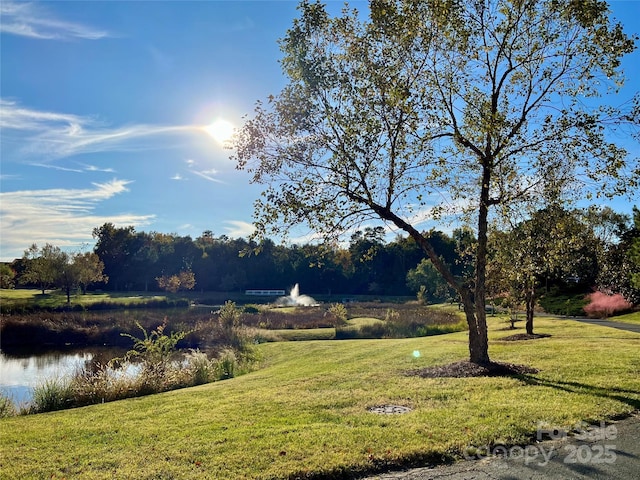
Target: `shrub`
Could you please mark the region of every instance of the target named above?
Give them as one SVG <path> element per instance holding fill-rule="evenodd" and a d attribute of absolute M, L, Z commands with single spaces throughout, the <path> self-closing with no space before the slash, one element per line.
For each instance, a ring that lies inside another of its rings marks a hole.
<path fill-rule="evenodd" d="M 239 363 L 234 351 L 230 349 L 226 349 L 221 354 L 215 363 L 214 372 L 215 370 L 214 379 L 217 380 L 222 380 L 235 377 L 239 372 Z"/>
<path fill-rule="evenodd" d="M 584 314 L 583 308 L 589 303 L 588 299 L 582 294 L 568 295 L 545 295 L 539 299 L 539 303 L 545 312 L 550 314 L 572 316 L 580 316 Z"/>
<path fill-rule="evenodd" d="M 426 305 L 427 303 L 427 290 L 425 285 L 420 285 L 420 287 L 416 295 L 418 303 L 421 305 Z"/>
<path fill-rule="evenodd" d="M 59 410 L 67 408 L 73 405 L 73 392 L 71 387 L 71 383 L 68 379 L 60 378 L 52 378 L 46 380 L 35 387 L 33 393 L 33 398 L 28 410 L 31 413 L 38 413 Z"/>
<path fill-rule="evenodd" d="M 234 326 L 238 326 L 241 314 L 240 310 L 233 301 L 226 301 L 219 311 L 217 312 L 220 324 L 225 328 L 229 328 Z"/>
<path fill-rule="evenodd" d="M 587 296 L 589 303 L 583 308 L 585 313 L 590 317 L 597 317 L 595 318 L 607 317 L 625 312 L 631 310 L 632 306 L 630 303 L 626 301 L 622 295 L 618 294 L 612 295 L 608 295 L 602 292 L 596 291 Z"/>
<path fill-rule="evenodd" d="M 186 368 L 190 371 L 191 379 L 191 383 L 194 385 L 201 385 L 215 380 L 216 368 L 215 362 L 213 362 L 208 358 L 207 354 L 199 350 L 192 350 L 185 355 L 185 360 Z"/>
<path fill-rule="evenodd" d="M 163 377 L 171 360 L 176 351 L 177 344 L 186 336 L 187 332 L 173 332 L 169 335 L 164 334 L 166 322 L 159 326 L 149 334 L 138 322 L 137 324 L 142 331 L 145 338 L 138 338 L 132 335 L 124 333 L 120 335 L 130 338 L 134 341 L 134 345 L 133 349 L 128 351 L 124 358 L 129 361 L 134 360 L 141 361 L 143 370 L 146 375 L 150 377 Z"/>
<path fill-rule="evenodd" d="M 341 303 L 335 303 L 331 304 L 328 310 L 328 314 L 332 315 L 335 319 L 334 324 L 336 326 L 347 323 L 348 317 L 348 312 L 346 307 Z"/>
<path fill-rule="evenodd" d="M 1 393 L 0 394 L 0 418 L 15 416 L 17 413 L 15 406 L 12 400 L 7 396 Z"/>

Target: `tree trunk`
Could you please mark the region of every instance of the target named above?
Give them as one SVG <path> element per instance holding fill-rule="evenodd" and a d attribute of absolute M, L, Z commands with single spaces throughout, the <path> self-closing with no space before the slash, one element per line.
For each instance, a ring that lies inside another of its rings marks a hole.
<path fill-rule="evenodd" d="M 526 333 L 530 335 L 534 335 L 533 326 L 534 317 L 535 295 L 535 291 L 532 289 L 527 292 L 526 297 Z"/>
<path fill-rule="evenodd" d="M 477 304 L 474 304 L 470 290 L 466 289 L 461 295 L 463 306 L 469 330 L 469 358 L 470 362 L 482 365 L 486 365 L 490 363 L 488 352 L 488 342 L 486 320 L 485 314 L 480 319 L 478 316 Z"/>
<path fill-rule="evenodd" d="M 486 364 L 490 363 L 488 352 L 488 336 L 486 318 L 486 275 L 488 240 L 488 216 L 490 199 L 489 190 L 491 171 L 489 161 L 485 159 L 483 163 L 483 173 L 478 214 L 478 220 L 477 243 L 475 265 L 475 274 L 474 297 L 470 305 L 475 307 L 475 322 L 473 334 L 470 326 L 469 337 L 470 361 L 479 364 Z M 470 311 L 466 316 L 469 323 Z"/>
<path fill-rule="evenodd" d="M 481 259 L 477 258 L 476 271 L 476 279 L 482 281 L 482 287 L 480 291 L 480 305 L 478 305 L 478 292 L 476 287 L 475 299 L 471 286 L 462 284 L 455 278 L 434 249 L 430 242 L 418 231 L 412 226 L 386 208 L 372 207 L 381 218 L 392 222 L 411 236 L 427 255 L 436 269 L 450 286 L 458 293 L 462 302 L 469 330 L 469 360 L 474 363 L 484 365 L 490 363 L 488 352 L 488 340 L 485 307 L 485 298 L 484 279 L 486 275 L 486 263 L 488 202 L 484 202 L 484 213 L 481 208 L 479 225 L 478 256 L 483 255 Z M 479 240 L 482 234 L 483 240 Z"/>

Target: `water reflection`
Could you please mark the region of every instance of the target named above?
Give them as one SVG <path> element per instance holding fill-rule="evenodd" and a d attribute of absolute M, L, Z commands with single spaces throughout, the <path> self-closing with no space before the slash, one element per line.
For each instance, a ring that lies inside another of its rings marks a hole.
<path fill-rule="evenodd" d="M 46 380 L 71 375 L 78 369 L 87 366 L 92 362 L 107 363 L 110 359 L 123 355 L 126 350 L 120 349 L 96 347 L 70 351 L 50 351 L 37 354 L 25 355 L 11 355 L 0 351 L 0 392 L 10 397 L 17 406 L 28 403 L 32 397 L 33 387 Z"/>

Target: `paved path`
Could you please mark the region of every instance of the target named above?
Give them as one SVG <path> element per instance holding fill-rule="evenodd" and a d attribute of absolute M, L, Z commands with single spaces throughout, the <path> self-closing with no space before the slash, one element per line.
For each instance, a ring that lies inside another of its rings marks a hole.
<path fill-rule="evenodd" d="M 562 318 L 569 320 L 574 320 L 579 322 L 588 323 L 614 328 L 640 333 L 640 324 L 636 324 L 617 322 L 606 319 L 596 319 L 580 317 L 557 317 Z"/>
<path fill-rule="evenodd" d="M 507 448 L 507 455 L 487 456 L 480 459 L 461 461 L 455 464 L 429 468 L 420 468 L 368 477 L 363 480 L 517 480 L 569 480 L 596 479 L 637 480 L 640 476 L 640 413 L 630 417 L 607 425 L 597 425 L 577 438 L 572 436 L 539 442 L 528 446 Z"/>

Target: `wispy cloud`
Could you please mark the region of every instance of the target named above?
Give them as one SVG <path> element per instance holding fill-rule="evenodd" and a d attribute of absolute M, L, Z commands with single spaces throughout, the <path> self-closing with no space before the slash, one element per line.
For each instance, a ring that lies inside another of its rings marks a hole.
<path fill-rule="evenodd" d="M 2 33 L 44 40 L 64 40 L 76 38 L 88 40 L 96 40 L 112 36 L 108 31 L 88 25 L 58 19 L 40 3 L 30 3 L 3 1 L 0 5 L 0 14 L 2 18 L 0 25 L 0 32 Z"/>
<path fill-rule="evenodd" d="M 16 135 L 24 146 L 15 153 L 25 161 L 37 158 L 40 163 L 81 154 L 115 151 L 134 151 L 166 147 L 158 141 L 158 136 L 192 133 L 199 134 L 201 129 L 195 126 L 175 126 L 138 124 L 116 127 L 110 127 L 92 117 L 36 110 L 22 107 L 15 101 L 0 99 L 0 126 L 3 130 L 3 137 L 8 138 Z"/>
<path fill-rule="evenodd" d="M 116 173 L 114 169 L 109 167 L 105 168 L 98 167 L 94 165 L 92 165 L 80 164 L 84 167 L 84 171 L 95 172 Z"/>
<path fill-rule="evenodd" d="M 84 170 L 78 168 L 78 169 L 60 166 L 51 164 L 33 163 L 32 166 L 34 166 L 51 169 L 54 170 L 70 172 L 80 173 L 84 172 Z"/>
<path fill-rule="evenodd" d="M 95 209 L 102 202 L 128 191 L 129 181 L 115 179 L 105 183 L 93 183 L 90 188 L 76 189 L 62 189 L 28 190 L 0 193 L 0 215 L 2 219 L 2 233 L 0 255 L 2 260 L 11 260 L 22 255 L 23 251 L 32 243 L 42 244 L 49 242 L 61 247 L 77 248 L 84 244 L 93 242 L 90 229 L 109 222 L 119 225 L 145 226 L 151 222 L 154 216 L 125 213 L 105 216 L 96 214 Z"/>
<path fill-rule="evenodd" d="M 226 231 L 228 236 L 232 238 L 246 238 L 254 233 L 255 229 L 254 225 L 248 222 L 242 221 L 225 221 L 224 223 L 228 225 L 224 227 L 225 231 Z"/>
<path fill-rule="evenodd" d="M 200 171 L 194 170 L 193 172 L 194 174 L 214 183 L 224 183 L 223 181 L 214 177 L 213 174 L 217 172 L 215 170 L 211 171 L 211 170 Z"/>
<path fill-rule="evenodd" d="M 190 172 L 207 180 L 216 183 L 226 183 L 221 180 L 215 177 L 219 173 L 217 169 L 213 168 L 205 169 L 198 169 L 198 163 L 192 159 L 188 159 L 186 162 Z"/>

